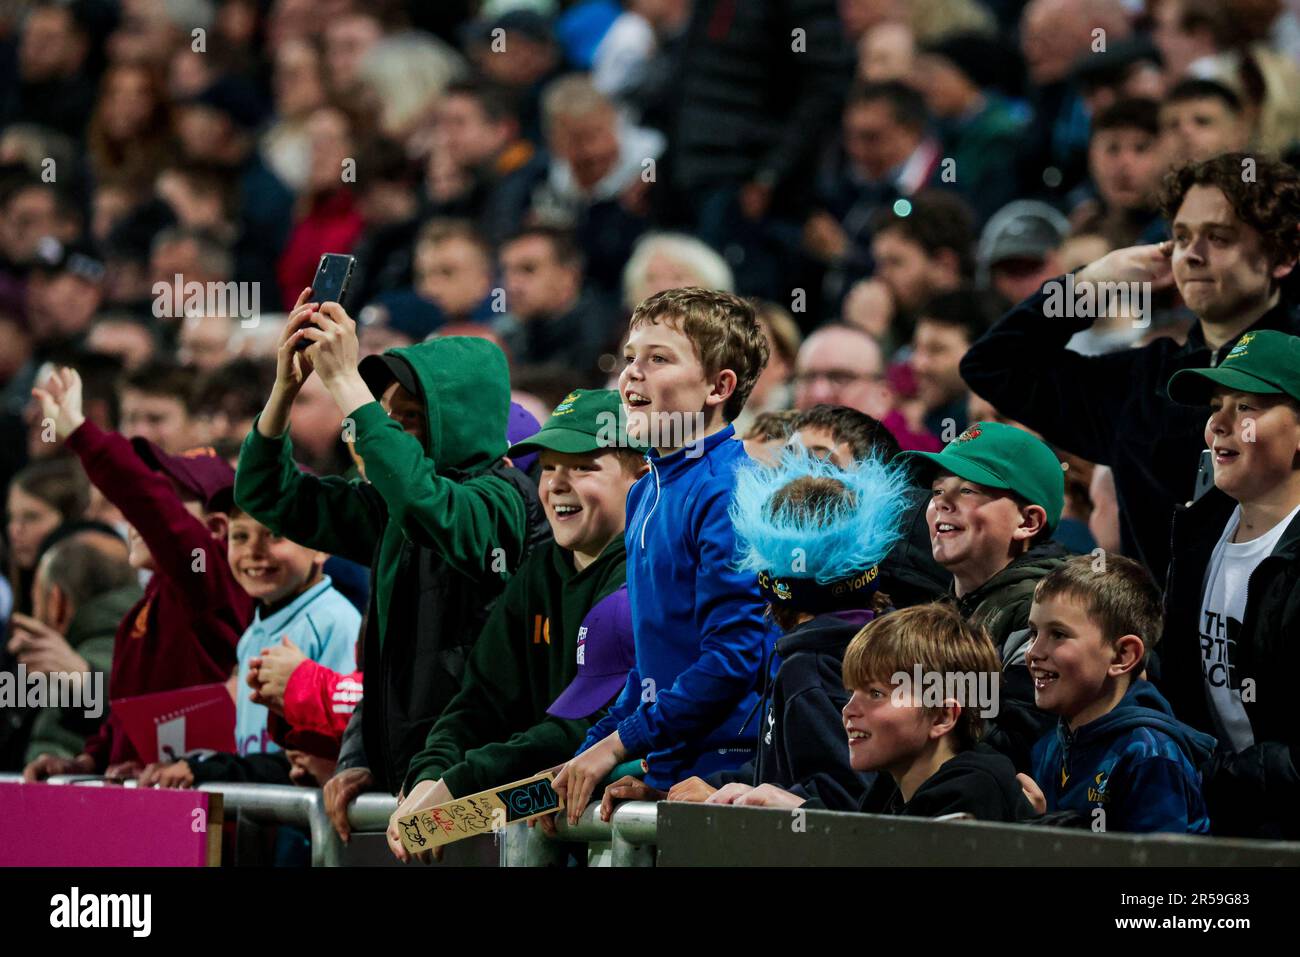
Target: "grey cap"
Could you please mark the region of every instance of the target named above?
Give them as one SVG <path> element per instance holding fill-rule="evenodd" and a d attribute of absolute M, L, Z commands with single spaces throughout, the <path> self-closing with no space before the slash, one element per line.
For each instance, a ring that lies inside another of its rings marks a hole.
<path fill-rule="evenodd" d="M 987 284 L 989 268 L 999 262 L 1011 259 L 1041 259 L 1061 244 L 1069 232 L 1069 222 L 1059 211 L 1047 204 L 1036 200 L 1017 200 L 1001 208 L 988 220 L 980 239 L 977 254 L 981 284 Z"/>

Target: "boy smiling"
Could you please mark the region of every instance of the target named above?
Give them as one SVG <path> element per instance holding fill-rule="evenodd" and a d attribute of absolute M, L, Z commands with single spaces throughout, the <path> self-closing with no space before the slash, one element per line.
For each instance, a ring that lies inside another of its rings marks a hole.
<path fill-rule="evenodd" d="M 1119 832 L 1209 833 L 1209 824 L 1201 794 L 1198 767 L 1212 751 L 1215 740 L 1182 724 L 1153 685 L 1140 678 L 1148 651 L 1159 639 L 1161 624 L 1160 594 L 1154 583 L 1138 562 L 1111 554 L 1100 568 L 1090 555 L 1074 558 L 1039 582 L 1030 614 L 1031 643 L 1025 655 L 1038 708 L 1061 717 L 1055 733 L 1045 736 L 1033 749 L 1033 781 L 1041 787 L 1046 812 L 1072 810 L 1091 815 L 1092 829 Z"/>
<path fill-rule="evenodd" d="M 201 755 L 148 765 L 140 775 L 140 786 L 187 787 L 211 781 L 251 781 L 290 784 L 289 762 L 284 755 L 263 758 L 281 750 L 268 734 L 268 707 L 252 700 L 246 686 L 251 661 L 271 645 L 281 643 L 334 671 L 349 672 L 355 668 L 355 648 L 362 617 L 322 571 L 327 555 L 276 535 L 234 505 L 229 512 L 228 557 L 236 581 L 256 603 L 254 617 L 237 645 L 238 669 L 234 754 Z"/>
<path fill-rule="evenodd" d="M 565 795 L 567 818 L 575 823 L 597 787 L 620 762 L 645 757 L 648 785 L 663 791 L 681 779 L 743 764 L 753 752 L 753 737 L 743 726 L 756 705 L 761 666 L 775 637 L 763 617 L 763 603 L 753 576 L 735 569 L 735 537 L 728 511 L 737 465 L 749 460 L 732 427 L 768 359 L 768 344 L 751 305 L 734 295 L 697 288 L 667 290 L 643 300 L 632 316 L 619 390 L 628 412 L 628 434 L 643 439 L 655 432 L 656 444 L 649 454 L 650 472 L 632 487 L 626 502 L 627 581 L 632 614 L 637 664 L 609 715 L 591 729 L 580 753 L 556 776 L 555 789 Z"/>
<path fill-rule="evenodd" d="M 1169 396 L 1176 401 L 1209 408 L 1204 443 L 1213 451 L 1214 489 L 1175 514 L 1173 552 L 1166 598 L 1166 641 L 1161 685 L 1180 715 L 1194 726 L 1219 737 L 1219 748 L 1205 775 L 1205 792 L 1215 833 L 1290 839 L 1300 837 L 1300 823 L 1294 810 L 1300 795 L 1300 730 L 1288 684 L 1300 665 L 1296 635 L 1300 633 L 1300 338 L 1271 330 L 1246 333 L 1216 369 L 1180 371 L 1169 380 Z"/>
<path fill-rule="evenodd" d="M 624 511 L 628 491 L 645 469 L 642 451 L 623 438 L 608 448 L 603 445 L 600 425 L 610 416 L 617 416 L 621 400 L 613 390 L 576 390 L 565 397 L 538 433 L 508 449 L 511 457 L 540 453 L 540 497 L 554 537 L 525 560 L 494 608 L 470 654 L 461 688 L 429 731 L 422 750 L 413 756 L 403 790 L 405 797 L 390 819 L 387 842 L 394 856 L 403 861 L 411 859 L 401 842 L 399 819 L 432 806 L 537 773 L 572 756 L 590 725 L 588 721 L 556 718 L 546 710 L 576 677 L 582 625 L 591 610 L 625 582 Z"/>
<path fill-rule="evenodd" d="M 1010 760 L 981 742 L 985 726 L 976 689 L 984 685 L 979 676 L 997 676 L 998 660 L 988 637 L 945 603 L 937 602 L 892 612 L 870 622 L 855 636 L 844 655 L 843 684 L 853 694 L 841 711 L 851 769 L 860 772 L 881 771 L 856 808 L 860 812 L 932 817 L 961 812 L 982 820 L 1010 822 L 1027 819 L 1034 813 L 1025 798 Z M 705 803 L 774 807 L 826 808 L 821 799 L 808 799 L 768 783 L 749 790 L 721 789 Z M 902 679 L 917 665 L 927 674 L 941 677 L 956 692 L 934 707 L 923 705 L 919 687 L 905 688 Z"/>
<path fill-rule="evenodd" d="M 918 477 L 927 480 L 932 494 L 927 513 L 934 559 L 953 575 L 952 595 L 963 617 L 987 631 L 1002 661 L 1005 682 L 1001 708 L 989 743 L 1008 755 L 1020 770 L 1029 768 L 1029 748 L 1047 731 L 1051 721 L 1032 707 L 1032 691 L 1024 664 L 1029 608 L 1037 581 L 1064 562 L 1068 553 L 1050 537 L 1059 522 L 1064 502 L 1064 482 L 1061 464 L 1048 446 L 1024 430 L 996 422 L 976 422 L 938 453 L 904 452 L 919 468 Z"/>

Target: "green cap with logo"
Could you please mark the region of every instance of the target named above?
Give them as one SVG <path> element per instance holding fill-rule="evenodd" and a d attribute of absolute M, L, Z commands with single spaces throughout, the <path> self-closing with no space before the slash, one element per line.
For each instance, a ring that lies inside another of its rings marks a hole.
<path fill-rule="evenodd" d="M 1175 373 L 1168 383 L 1168 394 L 1173 401 L 1188 405 L 1208 405 L 1215 385 L 1236 392 L 1258 394 L 1285 394 L 1300 403 L 1300 337 L 1270 330 L 1245 333 L 1219 365 L 1211 369 L 1185 369 Z"/>
<path fill-rule="evenodd" d="M 941 470 L 986 487 L 1011 492 L 1044 509 L 1048 531 L 1057 527 L 1064 504 L 1064 480 L 1062 463 L 1047 445 L 1026 431 L 1006 424 L 991 422 L 978 422 L 971 425 L 938 453 L 911 451 L 902 454 L 907 460 L 924 459 L 932 464 L 925 467 L 922 476 Z"/>
<path fill-rule="evenodd" d="M 646 450 L 644 445 L 633 440 L 626 432 L 626 413 L 617 390 L 573 390 L 556 407 L 537 433 L 509 448 L 506 454 L 512 458 L 544 450 L 570 454 L 590 454 L 616 448 L 627 448 L 643 454 Z"/>

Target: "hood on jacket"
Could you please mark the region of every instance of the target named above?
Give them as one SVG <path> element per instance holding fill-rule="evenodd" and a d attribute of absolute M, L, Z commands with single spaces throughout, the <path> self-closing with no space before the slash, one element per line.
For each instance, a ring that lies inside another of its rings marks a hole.
<path fill-rule="evenodd" d="M 398 358 L 410 366 L 420 387 L 427 417 L 428 433 L 425 450 L 441 470 L 454 469 L 463 472 L 472 472 L 491 466 L 505 454 L 510 400 L 508 363 L 500 348 L 488 340 L 472 336 L 448 336 L 409 346 L 389 348 L 384 354 Z"/>
<path fill-rule="evenodd" d="M 776 654 L 784 659 L 798 652 L 828 653 L 841 656 L 856 634 L 876 616 L 871 610 L 838 611 L 819 615 L 797 626 L 779 638 L 775 645 Z"/>
<path fill-rule="evenodd" d="M 1168 702 L 1150 681 L 1135 679 L 1119 703 L 1110 712 L 1079 728 L 1073 735 L 1073 746 L 1077 748 L 1095 739 L 1112 738 L 1124 731 L 1145 727 L 1156 729 L 1173 739 L 1194 767 L 1201 767 L 1214 751 L 1216 740 L 1212 736 L 1196 730 L 1178 720 Z M 1069 735 L 1067 726 L 1063 720 L 1058 727 L 1058 736 Z"/>

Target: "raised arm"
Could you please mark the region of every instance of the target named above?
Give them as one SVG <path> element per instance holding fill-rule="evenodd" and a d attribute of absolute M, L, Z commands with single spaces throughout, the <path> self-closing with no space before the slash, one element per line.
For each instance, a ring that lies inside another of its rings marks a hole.
<path fill-rule="evenodd" d="M 1075 274 L 1072 286 L 1065 276 L 1053 278 L 1036 294 L 1021 302 L 970 347 L 960 364 L 960 374 L 973 391 L 994 405 L 1000 412 L 1042 433 L 1046 440 L 1091 461 L 1110 465 L 1118 416 L 1129 399 L 1136 353 L 1132 349 L 1101 356 L 1085 357 L 1065 348 L 1074 334 L 1089 327 L 1096 316 L 1074 317 L 1074 292 L 1094 283 L 1149 282 L 1153 292 L 1173 283 L 1164 244 L 1118 249 Z"/>

